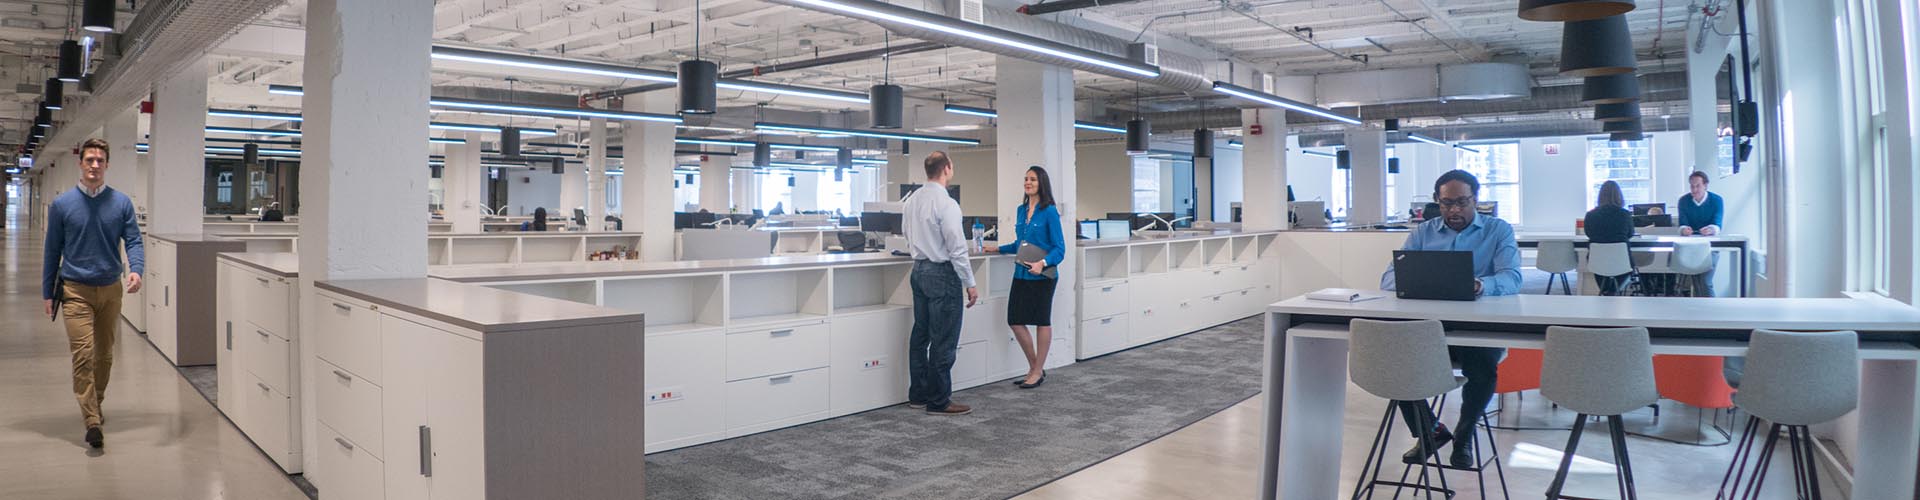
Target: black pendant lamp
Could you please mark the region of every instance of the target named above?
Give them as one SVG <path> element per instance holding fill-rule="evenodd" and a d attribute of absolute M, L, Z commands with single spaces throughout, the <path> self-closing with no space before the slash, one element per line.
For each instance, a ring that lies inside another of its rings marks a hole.
<path fill-rule="evenodd" d="M 1623 74 L 1589 77 L 1585 78 L 1583 84 L 1581 92 L 1581 104 L 1590 105 L 1635 102 L 1640 101 L 1641 89 L 1637 77 L 1633 72 Z"/>
<path fill-rule="evenodd" d="M 903 125 L 903 88 L 897 85 L 888 84 L 872 85 L 869 90 L 869 97 L 871 109 L 871 128 L 880 129 L 900 129 Z"/>
<path fill-rule="evenodd" d="M 1143 117 L 1138 117 L 1126 122 L 1126 152 L 1131 155 L 1139 155 L 1148 153 L 1150 141 L 1149 121 Z"/>
<path fill-rule="evenodd" d="M 1634 0 L 1519 0 L 1518 17 L 1524 20 L 1563 22 L 1589 20 L 1624 14 L 1636 8 Z"/>
<path fill-rule="evenodd" d="M 836 150 L 836 159 L 835 164 L 838 169 L 852 168 L 852 160 L 853 156 L 850 148 L 843 147 Z M 838 173 L 836 173 L 836 180 L 838 177 Z"/>
<path fill-rule="evenodd" d="M 1602 122 L 1632 121 L 1641 119 L 1639 103 L 1635 102 L 1600 104 L 1595 107 L 1594 120 Z"/>
<path fill-rule="evenodd" d="M 1638 133 L 1642 131 L 1642 123 L 1638 120 L 1629 120 L 1625 121 L 1603 122 L 1601 131 L 1609 133 L 1631 132 Z"/>
<path fill-rule="evenodd" d="M 82 12 L 82 28 L 87 31 L 105 33 L 115 32 L 115 13 L 117 1 L 113 0 L 85 0 Z"/>
<path fill-rule="evenodd" d="M 700 8 L 700 2 L 696 0 L 694 4 L 694 29 L 695 33 L 694 58 L 680 63 L 677 84 L 679 95 L 679 111 L 683 114 L 705 115 L 717 113 L 717 83 L 718 75 L 717 64 L 700 59 L 699 52 L 700 19 L 705 16 Z"/>
<path fill-rule="evenodd" d="M 1559 69 L 1561 75 L 1583 77 L 1630 73 L 1637 67 L 1631 38 L 1626 19 L 1622 16 L 1611 16 L 1594 20 L 1568 22 L 1564 24 Z"/>
<path fill-rule="evenodd" d="M 521 155 L 521 130 L 516 127 L 503 127 L 501 132 L 500 141 L 500 154 L 504 157 L 511 159 L 518 159 Z"/>
<path fill-rule="evenodd" d="M 45 83 L 43 108 L 56 110 L 63 109 L 64 95 L 64 84 L 58 78 L 48 78 Z"/>
<path fill-rule="evenodd" d="M 58 50 L 59 56 L 57 78 L 62 81 L 69 82 L 80 82 L 83 66 L 83 55 L 79 43 L 74 40 L 66 40 L 61 43 Z"/>
<path fill-rule="evenodd" d="M 1194 130 L 1194 136 L 1193 158 L 1213 158 L 1214 148 L 1213 131 L 1204 128 Z"/>
<path fill-rule="evenodd" d="M 37 112 L 35 120 L 35 128 L 40 129 L 51 128 L 52 124 L 52 110 L 47 108 L 43 105 Z"/>
<path fill-rule="evenodd" d="M 250 166 L 258 164 L 259 160 L 259 145 L 256 143 L 245 143 L 243 149 L 243 164 Z"/>
<path fill-rule="evenodd" d="M 770 166 L 771 162 L 771 149 L 769 144 L 765 142 L 756 142 L 754 146 L 752 160 L 752 166 L 756 168 L 766 168 Z"/>
<path fill-rule="evenodd" d="M 1609 140 L 1615 142 L 1631 142 L 1640 141 L 1645 139 L 1644 133 L 1636 131 L 1628 132 L 1616 132 L 1609 135 Z"/>

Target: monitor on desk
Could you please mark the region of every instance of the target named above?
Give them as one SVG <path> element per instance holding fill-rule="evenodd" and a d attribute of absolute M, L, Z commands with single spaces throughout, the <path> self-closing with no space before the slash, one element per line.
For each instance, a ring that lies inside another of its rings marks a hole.
<path fill-rule="evenodd" d="M 850 228 L 860 226 L 860 217 L 839 217 L 837 220 L 837 226 L 844 228 Z"/>
<path fill-rule="evenodd" d="M 1297 201 L 1289 203 L 1291 213 L 1298 227 L 1328 227 L 1328 221 L 1325 215 L 1325 201 Z"/>
<path fill-rule="evenodd" d="M 860 226 L 862 231 L 867 232 L 895 234 L 901 234 L 902 214 L 898 213 L 878 212 L 864 212 L 860 218 Z"/>
<path fill-rule="evenodd" d="M 1131 236 L 1132 222 L 1128 220 L 1099 220 L 1097 223 L 1097 238 L 1103 240 L 1128 240 Z"/>
<path fill-rule="evenodd" d="M 1078 224 L 1077 239 L 1095 239 L 1099 238 L 1099 226 L 1098 221 L 1080 221 Z"/>
<path fill-rule="evenodd" d="M 1633 216 L 1633 225 L 1636 227 L 1674 227 L 1674 220 L 1671 214 L 1645 215 L 1647 214 L 1637 214 Z"/>
<path fill-rule="evenodd" d="M 1642 203 L 1629 205 L 1633 215 L 1637 216 L 1656 215 L 1667 214 L 1665 207 L 1665 203 Z"/>

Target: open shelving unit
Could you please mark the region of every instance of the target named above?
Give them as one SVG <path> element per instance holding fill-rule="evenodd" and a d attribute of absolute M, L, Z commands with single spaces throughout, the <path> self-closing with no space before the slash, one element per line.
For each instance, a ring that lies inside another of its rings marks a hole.
<path fill-rule="evenodd" d="M 861 313 L 900 308 L 909 308 L 913 305 L 909 278 L 913 264 L 889 264 L 881 265 L 835 268 L 832 272 L 832 312 L 836 315 Z"/>
<path fill-rule="evenodd" d="M 727 315 L 732 327 L 821 318 L 828 315 L 830 306 L 828 268 L 731 273 L 726 288 L 730 306 Z"/>
<path fill-rule="evenodd" d="M 1234 263 L 1232 243 L 1235 239 L 1228 237 L 1222 237 L 1202 240 L 1202 249 L 1205 256 L 1205 265 L 1209 267 L 1225 266 Z"/>
<path fill-rule="evenodd" d="M 1141 275 L 1166 273 L 1168 269 L 1168 256 L 1167 245 L 1160 243 L 1130 245 L 1130 260 L 1129 275 L 1137 276 Z"/>
<path fill-rule="evenodd" d="M 1202 241 L 1188 240 L 1171 242 L 1169 246 L 1171 250 L 1170 264 L 1173 270 L 1189 270 L 1202 268 L 1206 265 L 1205 257 L 1202 253 Z"/>
<path fill-rule="evenodd" d="M 515 239 L 519 241 L 518 262 L 524 263 L 545 262 L 569 262 L 584 259 L 584 251 L 581 247 L 583 241 L 578 237 L 524 237 Z"/>
<path fill-rule="evenodd" d="M 461 238 L 449 241 L 450 251 L 449 263 L 454 265 L 473 264 L 517 263 L 517 238 Z"/>
<path fill-rule="evenodd" d="M 1093 282 L 1126 279 L 1128 270 L 1128 257 L 1127 246 L 1109 246 L 1105 247 L 1090 248 L 1083 250 L 1082 271 L 1082 278 L 1084 282 Z"/>
<path fill-rule="evenodd" d="M 974 262 L 976 277 L 976 286 L 985 285 L 986 291 L 983 298 L 988 297 L 1004 297 L 1010 294 L 1011 287 L 1016 265 L 1015 259 L 1010 257 L 986 258 L 983 266 L 981 262 Z M 978 274 L 984 271 L 984 275 Z"/>
<path fill-rule="evenodd" d="M 1233 262 L 1238 263 L 1250 263 L 1258 259 L 1258 253 L 1256 245 L 1257 237 L 1241 236 L 1232 239 L 1232 254 Z"/>
<path fill-rule="evenodd" d="M 645 315 L 646 335 L 653 336 L 724 326 L 726 317 L 725 280 L 722 274 L 698 274 L 654 277 L 607 279 L 602 282 L 602 306 L 622 310 L 639 312 Z"/>

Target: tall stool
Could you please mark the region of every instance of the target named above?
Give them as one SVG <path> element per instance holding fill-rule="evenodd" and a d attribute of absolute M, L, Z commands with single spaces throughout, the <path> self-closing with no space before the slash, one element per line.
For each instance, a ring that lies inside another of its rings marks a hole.
<path fill-rule="evenodd" d="M 1676 276 L 1679 285 L 1684 285 L 1684 296 L 1697 296 L 1697 283 L 1703 275 L 1713 269 L 1714 263 L 1711 246 L 1707 241 L 1681 241 L 1675 243 L 1669 259 L 1669 268 Z"/>
<path fill-rule="evenodd" d="M 1577 269 L 1578 257 L 1572 241 L 1562 240 L 1547 240 L 1539 242 L 1536 254 L 1536 269 L 1550 274 L 1546 289 L 1546 294 L 1552 294 L 1554 279 L 1559 278 L 1564 295 L 1573 295 L 1570 285 L 1570 279 L 1569 274 Z"/>
<path fill-rule="evenodd" d="M 1636 269 L 1627 243 L 1595 243 L 1588 246 L 1588 271 L 1596 277 L 1596 283 L 1612 283 L 1614 295 L 1632 295 L 1626 291 L 1629 284 L 1638 284 Z"/>
<path fill-rule="evenodd" d="M 1749 343 L 1746 370 L 1740 391 L 1734 397 L 1735 403 L 1749 412 L 1748 424 L 1716 499 L 1739 498 L 1743 475 L 1751 474 L 1745 489 L 1747 497 L 1759 494 L 1783 427 L 1787 431 L 1798 499 L 1822 499 L 1809 425 L 1835 420 L 1856 408 L 1859 395 L 1859 370 L 1857 334 L 1851 331 L 1795 333 L 1755 329 Z M 1761 436 L 1761 420 L 1771 422 L 1764 435 L 1767 440 L 1749 469 L 1749 460 L 1757 436 Z"/>
<path fill-rule="evenodd" d="M 1438 451 L 1429 438 L 1434 425 L 1426 414 L 1406 415 L 1420 431 L 1417 438 L 1423 457 L 1417 482 L 1409 483 L 1405 481 L 1413 465 L 1408 465 L 1398 481 L 1381 480 L 1393 425 L 1401 402 L 1418 401 L 1440 398 L 1464 384 L 1464 379 L 1454 375 L 1445 341 L 1442 323 L 1435 320 L 1403 321 L 1380 321 L 1357 319 L 1350 322 L 1349 378 L 1365 391 L 1390 401 L 1371 445 L 1352 498 L 1370 498 L 1375 487 L 1381 485 L 1393 486 L 1397 495 L 1403 488 L 1414 488 L 1425 492 L 1430 499 L 1436 491 L 1451 499 L 1455 492 L 1447 486 L 1443 466 L 1429 459 Z M 1484 441 L 1492 451 L 1492 463 L 1505 493 L 1504 477 L 1491 431 L 1487 429 Z M 1484 470 L 1489 462 L 1481 458 L 1477 444 L 1474 449 L 1476 466 L 1466 470 L 1480 475 L 1482 498 L 1486 498 Z M 1441 483 L 1436 487 L 1429 478 L 1430 472 Z"/>
<path fill-rule="evenodd" d="M 1606 416 L 1616 463 L 1617 483 L 1623 500 L 1638 500 L 1620 415 L 1655 403 L 1658 398 L 1653 371 L 1649 332 L 1644 328 L 1578 328 L 1554 326 L 1547 329 L 1541 388 L 1542 395 L 1560 405 L 1578 412 L 1564 455 L 1547 494 L 1548 499 L 1570 498 L 1561 495 L 1581 436 L 1589 416 Z"/>

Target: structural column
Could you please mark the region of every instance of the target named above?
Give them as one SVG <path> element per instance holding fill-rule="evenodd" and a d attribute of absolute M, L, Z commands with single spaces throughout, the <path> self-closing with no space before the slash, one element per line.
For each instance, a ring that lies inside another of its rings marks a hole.
<path fill-rule="evenodd" d="M 107 171 L 107 184 L 130 197 L 136 207 L 143 203 L 144 193 L 138 177 L 139 154 L 136 146 L 139 136 L 139 108 L 129 107 L 109 118 L 103 127 L 101 136 L 110 144 L 109 156 L 110 167 Z"/>
<path fill-rule="evenodd" d="M 1780 216 L 1772 219 L 1772 260 L 1780 266 L 1768 275 L 1785 277 L 1781 295 L 1792 297 L 1836 297 L 1844 290 L 1846 273 L 1835 272 L 1834 263 L 1847 261 L 1846 225 L 1833 223 L 1834 208 L 1846 204 L 1843 175 L 1836 175 L 1835 164 L 1857 164 L 1853 149 L 1846 146 L 1843 93 L 1839 76 L 1843 70 L 1834 40 L 1839 40 L 1836 26 L 1843 24 L 1833 2 L 1772 0 L 1759 4 L 1764 21 L 1756 41 L 1770 45 L 1760 51 L 1773 57 L 1762 69 L 1770 72 L 1766 87 L 1774 98 L 1760 100 L 1774 106 L 1763 106 L 1761 130 L 1773 131 L 1768 136 L 1778 154 L 1768 155 L 1769 169 L 1778 173 L 1773 185 L 1791 187 L 1775 191 Z M 1913 493 L 1904 494 L 1855 492 L 1862 498 L 1906 498 Z"/>
<path fill-rule="evenodd" d="M 1385 197 L 1385 130 L 1369 127 L 1357 127 L 1348 129 L 1345 135 L 1350 158 L 1351 175 L 1349 185 L 1351 193 L 1348 199 L 1351 206 L 1347 212 L 1348 224 L 1385 222 L 1387 201 Z"/>
<path fill-rule="evenodd" d="M 567 165 L 563 164 L 560 185 L 558 215 L 571 219 L 574 208 L 585 209 L 586 192 L 590 167 L 583 168 L 578 165 Z"/>
<path fill-rule="evenodd" d="M 732 197 L 731 184 L 731 157 L 719 155 L 701 155 L 699 185 L 700 192 L 699 203 L 701 208 L 714 213 L 729 213 L 736 202 Z"/>
<path fill-rule="evenodd" d="M 1242 128 L 1248 132 L 1242 135 L 1242 216 L 1243 228 L 1251 230 L 1288 229 L 1286 148 L 1287 130 L 1285 111 L 1277 108 L 1242 109 Z M 1255 125 L 1260 128 L 1259 134 L 1251 133 Z"/>
<path fill-rule="evenodd" d="M 998 242 L 1012 242 L 1019 207 L 1024 201 L 1024 177 L 1029 166 L 1038 165 L 1047 171 L 1063 229 L 1066 259 L 1058 268 L 1058 279 L 1054 299 L 1054 344 L 1045 365 L 1051 367 L 1072 363 L 1078 324 L 1074 315 L 1077 292 L 1074 286 L 1082 263 L 1077 261 L 1077 240 L 1072 236 L 1077 219 L 1077 176 L 1074 121 L 1074 90 L 1072 69 L 1001 56 L 996 59 L 996 91 L 1000 120 L 995 132 L 996 176 L 995 186 L 999 224 Z M 956 168 L 983 168 L 978 166 L 956 165 Z"/>
<path fill-rule="evenodd" d="M 605 187 L 608 169 L 607 148 L 608 135 L 605 120 L 596 118 L 590 121 L 588 134 L 589 146 L 586 173 L 586 185 L 583 200 L 587 217 L 586 231 L 603 231 L 606 210 Z"/>
<path fill-rule="evenodd" d="M 674 261 L 673 196 L 674 139 L 675 127 L 672 123 L 645 121 L 626 121 L 623 134 L 624 170 L 621 193 L 624 226 L 625 232 L 643 232 L 639 249 L 643 261 Z M 624 106 L 627 111 L 671 113 L 676 105 L 677 93 L 657 91 L 626 100 Z"/>
<path fill-rule="evenodd" d="M 480 192 L 486 173 L 480 163 L 483 135 L 476 133 L 464 132 L 455 135 L 467 141 L 463 144 L 450 144 L 446 146 L 442 171 L 443 205 L 443 217 L 452 224 L 453 233 L 469 234 L 482 232 Z"/>
<path fill-rule="evenodd" d="M 154 167 L 148 179 L 149 211 L 146 233 L 199 234 L 204 213 L 205 151 L 204 133 L 207 117 L 208 77 L 205 59 L 201 59 L 189 64 L 178 73 L 156 84 L 153 91 L 154 121 L 150 153 Z"/>

